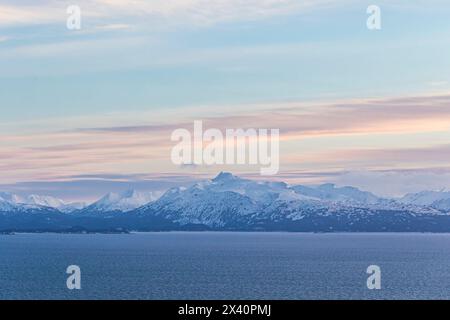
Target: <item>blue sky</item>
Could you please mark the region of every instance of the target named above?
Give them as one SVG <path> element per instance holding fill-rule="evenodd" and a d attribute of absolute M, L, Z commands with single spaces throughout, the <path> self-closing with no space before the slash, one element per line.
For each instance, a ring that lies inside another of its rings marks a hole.
<path fill-rule="evenodd" d="M 194 115 L 201 118 L 255 115 L 268 109 L 275 115 L 288 106 L 301 114 L 304 106 L 311 108 L 317 103 L 329 105 L 351 102 L 355 122 L 365 122 L 365 114 L 358 111 L 375 98 L 388 114 L 394 100 L 426 96 L 430 99 L 420 110 L 416 99 L 393 118 L 398 123 L 390 124 L 388 116 L 372 115 L 380 125 L 369 133 L 356 128 L 324 137 L 311 136 L 284 143 L 284 172 L 350 172 L 352 178 L 364 169 L 360 177 L 341 181 L 361 185 L 369 189 L 380 170 L 419 170 L 420 174 L 447 167 L 443 151 L 437 151 L 436 158 L 411 163 L 406 155 L 393 162 L 394 150 L 412 150 L 420 155 L 447 146 L 449 129 L 444 124 L 450 112 L 445 104 L 439 111 L 429 112 L 428 104 L 435 107 L 439 97 L 450 92 L 450 5 L 448 1 L 258 0 L 169 0 L 19 1 L 1 0 L 0 5 L 0 132 L 3 136 L 4 170 L 12 171 L 5 179 L 4 184 L 66 179 L 82 174 L 155 174 L 163 172 L 179 173 L 179 168 L 171 168 L 161 156 L 170 132 L 155 132 L 151 142 L 140 136 L 114 136 L 121 144 L 112 146 L 111 138 L 94 132 L 89 135 L 80 129 L 130 127 L 151 125 L 166 126 L 189 122 Z M 82 30 L 66 30 L 66 7 L 74 4 L 82 9 Z M 367 7 L 373 3 L 381 8 L 382 30 L 372 32 L 366 28 Z M 111 148 L 98 155 L 99 147 L 86 146 L 87 141 L 114 148 L 114 154 L 127 152 L 141 158 L 141 162 L 118 159 L 111 161 Z M 355 155 L 357 149 L 359 157 L 348 159 L 347 164 L 330 162 L 322 165 L 316 164 L 332 151 Z M 315 125 L 326 128 L 330 117 L 340 120 L 342 115 L 314 115 Z M 295 128 L 280 117 L 273 124 L 291 131 Z M 417 188 L 447 187 L 443 181 L 428 179 L 434 182 Z M 373 162 L 361 159 L 370 152 L 378 152 Z M 123 145 L 128 140 L 141 141 L 139 145 Z M 84 162 L 80 158 L 97 160 L 101 165 Z M 272 125 L 262 118 L 254 125 Z M 77 159 L 72 162 L 57 162 L 64 158 Z M 411 191 L 397 187 L 392 193 Z M 402 127 L 401 132 L 393 133 L 392 127 Z M 79 152 L 80 145 L 86 145 L 85 154 Z M 217 168 L 208 168 L 203 174 L 215 172 Z M 304 181 L 293 173 L 288 178 Z M 409 110 L 418 117 L 410 120 Z M 318 140 L 324 149 L 317 150 Z M 147 142 L 153 147 L 144 150 Z M 375 178 L 367 180 L 371 173 Z"/>
<path fill-rule="evenodd" d="M 367 1 L 349 1 L 340 5 L 332 1 L 328 6 L 270 15 L 264 18 L 245 19 L 238 15 L 223 22 L 209 22 L 205 25 L 192 22 L 188 16 L 178 23 L 153 18 L 113 15 L 99 19 L 82 16 L 82 29 L 78 31 L 65 30 L 65 6 L 60 5 L 61 15 L 55 22 L 35 25 L 15 24 L 2 26 L 0 33 L 6 40 L 1 42 L 0 83 L 2 99 L 8 107 L 3 113 L 4 119 L 15 119 L 123 111 L 124 103 L 134 111 L 201 104 L 216 105 L 274 101 L 372 97 L 426 92 L 450 80 L 450 42 L 444 41 L 450 30 L 450 6 L 444 2 L 432 7 L 425 2 L 389 1 L 379 3 L 382 10 L 382 31 L 369 31 L 365 26 Z M 47 10 L 44 4 L 40 10 Z"/>

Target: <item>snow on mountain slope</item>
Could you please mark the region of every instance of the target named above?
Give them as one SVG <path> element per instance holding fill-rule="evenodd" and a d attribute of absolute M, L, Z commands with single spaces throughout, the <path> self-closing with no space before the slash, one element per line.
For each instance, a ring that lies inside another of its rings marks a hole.
<path fill-rule="evenodd" d="M 247 230 L 318 231 L 393 231 L 448 232 L 450 228 L 450 192 L 424 192 L 406 196 L 400 200 L 380 198 L 372 194 L 353 187 L 338 187 L 332 184 L 327 184 L 316 186 L 291 186 L 282 182 L 263 182 L 240 178 L 229 173 L 222 172 L 213 179 L 194 184 L 189 187 L 172 188 L 163 194 L 149 192 L 145 193 L 132 190 L 120 194 L 110 193 L 88 207 L 74 212 L 73 207 L 82 208 L 84 204 L 66 204 L 61 200 L 44 196 L 29 196 L 22 198 L 10 193 L 0 193 L 0 227 L 10 229 L 16 226 L 33 226 L 38 219 L 42 226 L 48 226 L 66 228 L 85 225 L 92 228 L 107 227 L 127 228 L 131 230 L 226 230 Z M 57 205 L 58 209 L 48 207 Z M 73 212 L 70 216 L 65 212 Z"/>
<path fill-rule="evenodd" d="M 32 203 L 27 203 L 25 199 L 15 194 L 14 194 L 7 192 L 0 192 L 0 211 L 12 213 L 13 212 L 24 212 L 31 209 L 40 209 L 42 206 L 38 204 Z"/>
<path fill-rule="evenodd" d="M 143 207 L 139 208 L 136 212 L 139 214 L 151 213 L 182 224 L 203 224 L 208 226 L 221 227 L 232 224 L 235 225 L 242 223 L 252 215 L 256 213 L 260 208 L 256 203 L 246 196 L 239 193 L 229 191 L 213 192 L 197 185 L 187 188 L 175 188 L 168 191 L 158 200 Z"/>
<path fill-rule="evenodd" d="M 21 202 L 21 198 L 18 196 L 14 194 L 7 192 L 0 192 L 0 201 L 7 202 L 13 204 L 17 204 Z"/>
<path fill-rule="evenodd" d="M 15 210 L 16 210 L 17 206 L 8 201 L 6 201 L 2 198 L 0 198 L 0 212 L 9 212 Z"/>
<path fill-rule="evenodd" d="M 423 192 L 415 193 L 411 193 L 406 195 L 400 199 L 399 198 L 399 202 L 424 206 L 433 204 L 434 202 L 443 200 L 448 199 L 450 199 L 450 192 L 440 191 L 421 191 Z"/>
<path fill-rule="evenodd" d="M 298 193 L 307 196 L 317 198 L 323 200 L 339 202 L 347 202 L 350 204 L 359 204 L 372 205 L 380 203 L 383 199 L 380 198 L 369 192 L 363 191 L 356 188 L 347 186 L 345 187 L 337 187 L 333 184 L 325 184 L 313 187 L 299 185 L 291 187 Z"/>
<path fill-rule="evenodd" d="M 442 191 L 421 191 L 423 192 L 415 193 L 411 193 L 406 195 L 400 199 L 399 198 L 399 202 L 405 203 L 425 206 L 433 204 L 434 202 L 443 200 L 450 199 L 450 192 Z"/>
<path fill-rule="evenodd" d="M 324 184 L 317 186 L 305 186 L 299 185 L 291 187 L 297 192 L 321 200 L 325 204 L 327 203 L 330 212 L 346 210 L 351 212 L 351 208 L 366 208 L 372 210 L 384 210 L 407 211 L 414 213 L 419 213 L 433 215 L 438 215 L 443 213 L 435 208 L 421 206 L 413 203 L 401 202 L 394 199 L 381 198 L 369 192 L 360 190 L 356 188 L 348 186 L 342 187 L 337 187 L 333 184 Z"/>
<path fill-rule="evenodd" d="M 80 202 L 74 203 L 67 203 L 60 199 L 54 197 L 48 196 L 44 196 L 32 194 L 24 197 L 14 194 L 6 192 L 0 192 L 0 200 L 3 204 L 3 208 L 7 208 L 8 205 L 11 211 L 14 207 L 16 209 L 21 207 L 25 210 L 28 208 L 34 208 L 45 207 L 57 209 L 62 212 L 67 213 L 79 210 L 86 206 L 85 203 Z"/>
<path fill-rule="evenodd" d="M 185 224 L 191 223 L 217 227 L 221 227 L 227 223 L 234 224 L 250 219 L 261 221 L 265 220 L 300 219 L 308 212 L 320 210 L 324 211 L 329 207 L 327 202 L 309 195 L 305 195 L 297 192 L 284 182 L 260 182 L 240 178 L 228 173 L 221 172 L 218 176 L 211 180 L 195 184 L 189 188 L 174 188 L 165 193 L 160 199 L 138 210 L 139 214 L 152 213 L 164 216 L 168 219 Z"/>
<path fill-rule="evenodd" d="M 29 213 L 33 214 L 45 212 L 52 212 L 50 213 L 60 212 L 56 209 L 45 206 L 31 204 L 21 203 L 15 203 L 1 199 L 0 200 L 0 213 L 4 215 L 6 214 Z"/>
<path fill-rule="evenodd" d="M 149 203 L 158 199 L 161 194 L 160 192 L 139 192 L 135 190 L 129 190 L 119 194 L 115 193 L 110 193 L 106 195 L 102 198 L 96 202 L 83 209 L 83 212 L 88 213 L 93 213 L 112 212 L 116 211 L 127 212 Z"/>
<path fill-rule="evenodd" d="M 418 206 L 427 207 L 431 207 L 443 211 L 450 211 L 450 192 L 446 191 L 423 191 L 421 192 L 408 194 L 398 200 L 401 203 Z"/>
<path fill-rule="evenodd" d="M 57 207 L 58 210 L 64 213 L 72 213 L 83 209 L 88 205 L 84 202 L 74 202 L 72 203 L 67 203 Z"/>
<path fill-rule="evenodd" d="M 227 227 L 239 225 L 265 223 L 269 221 L 274 223 L 286 221 L 299 221 L 305 219 L 321 219 L 326 217 L 353 220 L 359 222 L 371 217 L 379 212 L 389 212 L 397 214 L 404 214 L 408 217 L 418 215 L 438 215 L 442 213 L 432 208 L 425 208 L 407 204 L 403 204 L 391 199 L 384 199 L 367 192 L 351 187 L 337 187 L 331 184 L 326 184 L 314 187 L 296 186 L 292 187 L 282 182 L 260 182 L 240 178 L 228 173 L 221 172 L 218 176 L 211 180 L 198 183 L 188 188 L 174 188 L 169 190 L 158 200 L 142 207 L 135 211 L 139 215 L 156 215 L 181 224 L 201 224 L 211 227 Z"/>
<path fill-rule="evenodd" d="M 285 183 L 283 182 L 264 182 L 256 181 L 240 178 L 231 174 L 231 173 L 222 172 L 212 180 L 196 184 L 199 188 L 203 188 L 211 192 L 223 192 L 228 191 L 237 193 L 248 197 L 254 201 L 264 204 L 269 204 L 276 200 L 290 201 L 291 200 L 317 200 L 313 197 L 307 196 L 298 193 Z"/>
<path fill-rule="evenodd" d="M 31 204 L 49 207 L 56 208 L 66 205 L 65 202 L 59 199 L 52 197 L 48 196 L 30 195 L 24 199 L 23 203 L 27 204 Z"/>

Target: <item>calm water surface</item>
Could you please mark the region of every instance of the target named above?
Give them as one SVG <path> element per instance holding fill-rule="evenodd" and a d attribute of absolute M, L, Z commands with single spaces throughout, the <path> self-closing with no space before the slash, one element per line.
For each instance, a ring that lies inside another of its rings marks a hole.
<path fill-rule="evenodd" d="M 194 233 L 148 233 L 109 235 L 23 234 L 10 236 L 0 235 L 0 299 L 450 299 L 450 235 L 442 234 L 310 234 L 288 233 Z M 66 268 L 70 265 L 79 265 L 82 271 L 82 290 L 72 292 L 66 288 Z M 371 264 L 380 265 L 382 272 L 382 289 L 375 291 L 366 288 L 366 269 Z"/>

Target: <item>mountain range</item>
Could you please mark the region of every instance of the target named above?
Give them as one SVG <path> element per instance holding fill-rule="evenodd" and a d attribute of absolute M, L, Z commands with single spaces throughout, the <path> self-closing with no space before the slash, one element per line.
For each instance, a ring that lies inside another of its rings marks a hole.
<path fill-rule="evenodd" d="M 338 187 L 333 184 L 324 184 L 316 186 L 290 185 L 283 182 L 267 182 L 244 179 L 227 172 L 222 172 L 213 179 L 200 182 L 187 187 L 172 188 L 164 192 L 140 192 L 131 190 L 118 194 L 110 193 L 90 205 L 82 203 L 67 203 L 54 197 L 33 195 L 22 197 L 8 192 L 0 192 L 0 231 L 25 231 L 29 232 L 56 231 L 103 231 L 126 230 L 149 231 L 184 230 L 250 231 L 354 232 L 450 232 L 450 191 L 424 191 L 395 199 L 379 197 L 371 193 L 350 186 Z"/>

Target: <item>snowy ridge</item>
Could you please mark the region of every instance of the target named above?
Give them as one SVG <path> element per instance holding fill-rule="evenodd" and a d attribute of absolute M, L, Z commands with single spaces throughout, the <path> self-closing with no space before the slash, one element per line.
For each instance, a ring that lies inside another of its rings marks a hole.
<path fill-rule="evenodd" d="M 85 226 L 99 228 L 129 228 L 135 230 L 273 230 L 294 231 L 389 231 L 450 232 L 450 191 L 425 191 L 415 194 L 410 194 L 398 199 L 383 198 L 350 186 L 340 187 L 333 184 L 324 184 L 315 186 L 289 185 L 283 182 L 271 182 L 257 181 L 241 178 L 228 173 L 222 172 L 213 179 L 197 183 L 187 187 L 175 187 L 164 192 L 140 192 L 132 189 L 121 193 L 110 193 L 88 206 L 81 204 L 68 204 L 61 200 L 52 197 L 32 195 L 22 197 L 9 193 L 0 193 L 0 229 L 22 226 L 33 227 L 37 224 L 46 228 L 63 228 Z"/>
<path fill-rule="evenodd" d="M 240 178 L 228 173 L 222 172 L 212 180 L 198 183 L 188 188 L 174 188 L 165 193 L 160 199 L 140 208 L 135 211 L 138 215 L 155 215 L 182 224 L 201 224 L 212 227 L 234 226 L 251 223 L 256 223 L 266 221 L 278 222 L 283 221 L 299 221 L 308 217 L 322 218 L 326 217 L 333 218 L 339 217 L 348 219 L 363 220 L 381 212 L 403 212 L 408 218 L 420 215 L 441 215 L 446 214 L 432 207 L 417 206 L 413 203 L 404 203 L 378 197 L 374 194 L 351 187 L 337 187 L 331 183 L 312 187 L 300 186 L 290 186 L 282 182 L 259 182 Z"/>
<path fill-rule="evenodd" d="M 445 212 L 450 212 L 450 192 L 444 190 L 442 191 L 424 191 L 417 193 L 408 194 L 398 200 L 398 202 L 410 205 L 414 205 L 420 207 L 429 207 Z"/>
<path fill-rule="evenodd" d="M 128 212 L 158 199 L 161 194 L 160 192 L 139 192 L 135 190 L 128 190 L 124 192 L 119 194 L 115 193 L 109 193 L 97 201 L 83 209 L 83 213 L 101 213 L 118 211 L 121 212 Z"/>
<path fill-rule="evenodd" d="M 54 197 L 48 196 L 43 196 L 32 194 L 24 197 L 14 194 L 6 192 L 0 192 L 0 211 L 26 211 L 30 209 L 41 209 L 48 208 L 57 209 L 62 212 L 67 213 L 84 208 L 86 204 L 79 202 L 81 203 L 67 203 L 60 199 Z"/>

